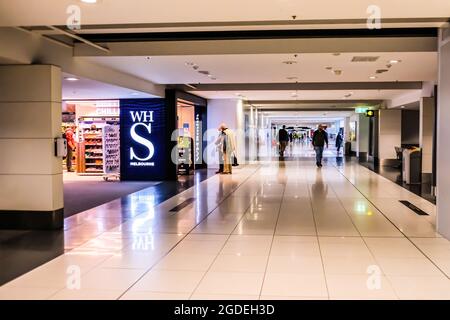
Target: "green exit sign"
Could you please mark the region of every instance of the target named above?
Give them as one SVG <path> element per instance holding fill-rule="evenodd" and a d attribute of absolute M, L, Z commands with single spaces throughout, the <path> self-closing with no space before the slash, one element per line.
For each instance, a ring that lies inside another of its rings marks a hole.
<path fill-rule="evenodd" d="M 355 113 L 365 113 L 367 112 L 369 108 L 367 107 L 358 107 L 356 108 L 355 109 Z"/>

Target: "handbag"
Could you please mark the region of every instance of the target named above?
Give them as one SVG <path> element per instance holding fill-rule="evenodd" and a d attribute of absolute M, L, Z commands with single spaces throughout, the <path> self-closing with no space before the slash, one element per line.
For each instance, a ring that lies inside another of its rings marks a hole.
<path fill-rule="evenodd" d="M 233 154 L 233 161 L 232 166 L 237 167 L 235 166 L 239 166 L 237 157 Z"/>

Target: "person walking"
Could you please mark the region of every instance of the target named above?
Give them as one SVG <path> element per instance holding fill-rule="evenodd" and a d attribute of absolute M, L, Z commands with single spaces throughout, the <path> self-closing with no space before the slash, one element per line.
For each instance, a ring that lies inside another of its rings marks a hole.
<path fill-rule="evenodd" d="M 233 131 L 226 126 L 226 124 L 221 124 L 220 128 L 223 134 L 222 148 L 223 152 L 223 172 L 220 174 L 232 174 L 232 170 L 233 158 L 235 156 L 236 148 L 235 139 Z"/>
<path fill-rule="evenodd" d="M 225 134 L 223 132 L 221 127 L 218 128 L 219 133 L 217 138 L 215 142 L 217 153 L 218 151 L 219 169 L 216 173 L 216 174 L 220 174 L 223 173 L 224 169 L 224 163 L 223 144 Z"/>
<path fill-rule="evenodd" d="M 337 154 L 339 154 L 343 143 L 343 138 L 341 133 L 340 131 L 337 135 L 336 139 L 336 143 L 335 145 L 337 149 Z"/>
<path fill-rule="evenodd" d="M 284 157 L 284 153 L 288 142 L 289 140 L 289 135 L 286 129 L 286 127 L 287 126 L 283 125 L 282 129 L 279 130 L 278 136 L 280 147 L 280 157 Z"/>
<path fill-rule="evenodd" d="M 313 135 L 312 142 L 316 155 L 316 164 L 318 168 L 322 167 L 322 164 L 323 152 L 325 144 L 328 149 L 328 135 L 323 126 L 319 124 L 318 130 L 315 131 Z"/>
<path fill-rule="evenodd" d="M 65 132 L 64 131 L 64 136 L 66 140 L 67 144 L 67 149 L 66 162 L 67 172 L 73 172 L 72 165 L 73 152 L 75 151 L 76 147 L 76 143 L 74 138 L 75 132 L 75 125 L 71 127 L 67 128 Z"/>

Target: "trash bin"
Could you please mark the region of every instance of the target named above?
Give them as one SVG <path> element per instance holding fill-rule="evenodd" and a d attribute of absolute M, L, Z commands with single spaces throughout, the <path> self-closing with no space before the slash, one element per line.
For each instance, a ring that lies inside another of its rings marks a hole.
<path fill-rule="evenodd" d="M 351 156 L 351 142 L 347 142 L 349 141 L 345 142 L 345 155 L 347 156 Z"/>
<path fill-rule="evenodd" d="M 421 175 L 422 175 L 421 171 L 422 167 L 421 160 L 421 149 L 416 147 L 411 148 L 407 148 L 403 150 L 402 164 L 403 170 L 402 174 L 403 180 L 406 184 L 421 184 Z"/>

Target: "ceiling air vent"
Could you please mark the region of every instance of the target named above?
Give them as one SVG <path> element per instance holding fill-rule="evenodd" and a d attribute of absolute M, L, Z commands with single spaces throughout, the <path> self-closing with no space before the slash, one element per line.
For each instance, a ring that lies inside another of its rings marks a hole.
<path fill-rule="evenodd" d="M 374 62 L 378 60 L 379 58 L 379 56 L 354 56 L 351 61 L 354 62 Z"/>

